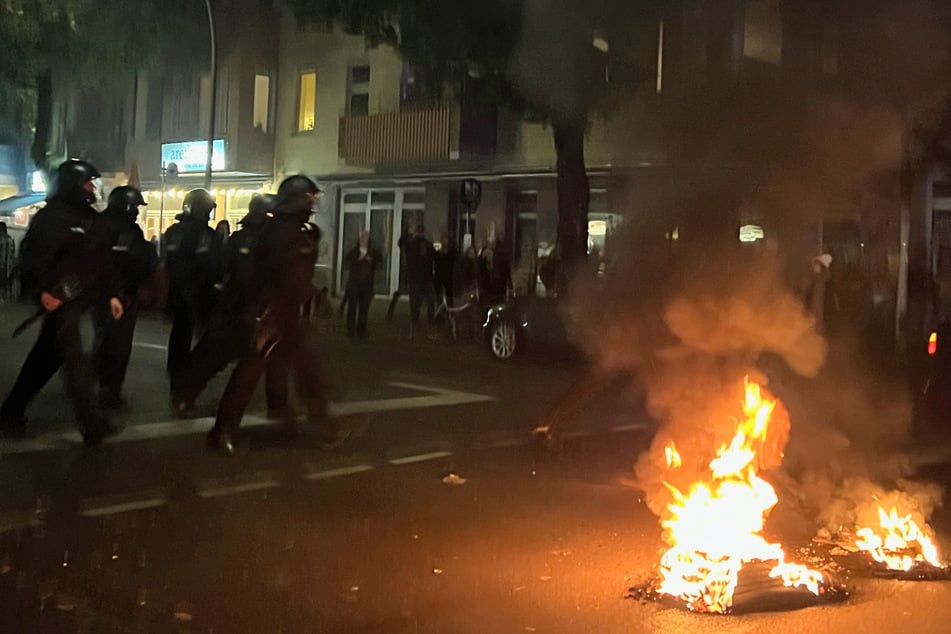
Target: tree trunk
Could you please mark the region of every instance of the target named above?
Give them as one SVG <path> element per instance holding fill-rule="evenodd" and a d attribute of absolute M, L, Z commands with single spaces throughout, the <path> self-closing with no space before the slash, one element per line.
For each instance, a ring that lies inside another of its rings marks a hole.
<path fill-rule="evenodd" d="M 52 133 L 53 114 L 53 94 L 51 73 L 47 71 L 37 77 L 36 84 L 36 118 L 34 126 L 35 130 L 31 150 L 31 156 L 37 168 L 48 173 L 52 166 L 49 165 L 50 149 L 50 141 Z"/>
<path fill-rule="evenodd" d="M 582 117 L 564 117 L 553 120 L 552 124 L 557 160 L 556 167 L 559 223 L 557 233 L 557 242 L 561 256 L 562 280 L 567 280 L 573 271 L 587 260 L 589 186 L 584 156 L 584 144 L 586 128 L 586 120 Z"/>

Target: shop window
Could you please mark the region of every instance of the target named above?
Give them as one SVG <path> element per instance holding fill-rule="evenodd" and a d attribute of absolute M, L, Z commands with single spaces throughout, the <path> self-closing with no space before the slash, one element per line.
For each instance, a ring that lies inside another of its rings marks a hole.
<path fill-rule="evenodd" d="M 348 81 L 347 112 L 349 116 L 365 116 L 369 114 L 370 66 L 365 64 L 350 66 Z"/>
<path fill-rule="evenodd" d="M 253 120 L 252 123 L 253 127 L 266 134 L 269 130 L 270 82 L 270 77 L 266 74 L 255 74 L 254 81 Z"/>
<path fill-rule="evenodd" d="M 309 71 L 300 73 L 299 80 L 298 109 L 298 117 L 297 132 L 309 132 L 315 130 L 316 114 L 316 94 L 317 74 L 313 71 Z"/>

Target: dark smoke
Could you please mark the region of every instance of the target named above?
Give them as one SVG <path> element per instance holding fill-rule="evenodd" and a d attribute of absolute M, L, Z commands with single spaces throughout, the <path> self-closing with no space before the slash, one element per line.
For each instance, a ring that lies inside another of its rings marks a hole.
<path fill-rule="evenodd" d="M 660 426 L 650 450 L 640 457 L 634 469 L 652 510 L 662 516 L 671 495 L 662 482 L 670 476 L 663 462 L 663 447 L 671 440 L 703 457 L 730 438 L 743 375 L 760 376 L 785 403 L 792 421 L 784 466 L 795 488 L 790 497 L 808 501 L 817 517 L 823 508 L 838 518 L 844 506 L 862 515 L 858 498 L 840 494 L 860 482 L 896 483 L 908 471 L 896 454 L 907 445 L 910 414 L 908 394 L 902 383 L 872 369 L 863 348 L 848 334 L 826 341 L 805 309 L 800 281 L 808 274 L 809 260 L 819 253 L 818 219 L 848 216 L 873 198 L 885 210 L 878 215 L 879 230 L 868 251 L 888 252 L 897 249 L 897 174 L 909 126 L 937 101 L 928 79 L 946 62 L 948 34 L 936 28 L 927 2 L 914 2 L 865 20 L 853 40 L 877 41 L 875 74 L 860 75 L 852 95 L 821 93 L 804 87 L 754 83 L 731 87 L 729 93 L 703 92 L 663 124 L 679 131 L 680 146 L 674 143 L 667 186 L 632 193 L 625 212 L 626 224 L 606 279 L 594 283 L 588 272 L 580 276 L 567 311 L 580 342 L 605 372 L 633 372 L 646 392 L 649 412 Z M 736 237 L 738 210 L 755 213 L 774 240 L 756 249 L 741 249 Z M 925 516 L 933 505 L 934 493 L 905 489 Z M 893 283 L 886 274 L 875 283 Z"/>

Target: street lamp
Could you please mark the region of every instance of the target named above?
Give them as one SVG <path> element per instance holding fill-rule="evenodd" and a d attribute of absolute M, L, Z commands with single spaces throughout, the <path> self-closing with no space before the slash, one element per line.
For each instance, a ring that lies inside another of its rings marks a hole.
<path fill-rule="evenodd" d="M 211 86 L 211 97 L 206 157 L 206 163 L 204 185 L 206 189 L 211 190 L 212 174 L 212 162 L 214 139 L 217 89 L 217 54 L 216 31 L 212 4 L 212 0 L 205 0 L 209 28 L 210 42 Z"/>

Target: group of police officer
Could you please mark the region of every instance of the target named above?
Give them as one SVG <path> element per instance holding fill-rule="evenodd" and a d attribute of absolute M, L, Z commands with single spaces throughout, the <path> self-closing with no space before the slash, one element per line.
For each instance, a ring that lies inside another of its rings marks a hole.
<path fill-rule="evenodd" d="M 308 220 L 321 189 L 307 176 L 291 176 L 282 182 L 276 195 L 255 195 L 239 230 L 226 243 L 208 224 L 216 205 L 214 197 L 204 189 L 191 190 L 184 199 L 182 212 L 163 237 L 159 255 L 145 238 L 135 219 L 145 202 L 140 191 L 127 185 L 113 189 L 102 214 L 96 211 L 98 170 L 86 161 L 70 160 L 59 166 L 52 194 L 33 220 L 20 248 L 20 265 L 23 294 L 37 299 L 37 313 L 19 328 L 16 335 L 34 320 L 42 319 L 41 331 L 0 411 L 0 431 L 7 436 L 27 436 L 26 407 L 60 368 L 86 446 L 94 446 L 119 431 L 112 418 L 129 407 L 121 395 L 145 283 L 162 267 L 168 283 L 165 313 L 171 322 L 167 367 L 173 411 L 180 417 L 189 417 L 195 402 L 211 379 L 233 362 L 237 362 L 220 402 L 215 423 L 207 438 L 209 447 L 234 456 L 237 428 L 261 375 L 265 373 L 268 414 L 296 434 L 298 418 L 288 390 L 292 377 L 308 417 L 324 445 L 337 444 L 346 434 L 328 415 L 328 401 L 312 333 L 300 320 L 300 307 L 313 297 L 312 272 L 318 253 L 320 230 Z M 82 323 L 87 316 L 94 320 L 96 339 L 91 356 L 83 348 Z"/>

